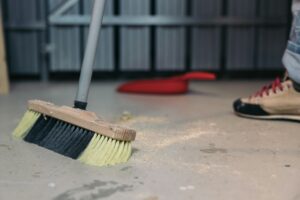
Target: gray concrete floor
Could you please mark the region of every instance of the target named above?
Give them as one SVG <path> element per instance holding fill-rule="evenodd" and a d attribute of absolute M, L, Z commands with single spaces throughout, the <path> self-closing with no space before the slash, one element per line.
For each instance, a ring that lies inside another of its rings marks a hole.
<path fill-rule="evenodd" d="M 116 166 L 102 168 L 90 167 L 37 146 L 13 139 L 11 133 L 21 116 L 25 112 L 26 100 L 35 98 L 51 101 L 58 105 L 72 105 L 72 101 L 76 88 L 76 83 L 60 83 L 42 84 L 38 82 L 28 82 L 16 83 L 12 85 L 12 92 L 8 97 L 0 96 L 0 199 L 44 200 L 80 200 L 110 199 L 155 200 L 172 199 L 230 200 L 234 199 L 253 200 L 300 200 L 300 124 L 288 122 L 276 122 L 249 120 L 236 117 L 232 112 L 231 105 L 233 100 L 240 96 L 248 95 L 258 89 L 265 82 L 237 82 L 192 83 L 190 94 L 178 96 L 151 96 L 118 94 L 114 90 L 119 83 L 114 82 L 94 83 L 91 89 L 89 109 L 110 120 L 135 128 L 138 132 L 137 139 L 134 143 L 134 154 L 128 163 Z M 119 120 L 125 110 L 132 114 L 132 119 L 126 120 Z"/>

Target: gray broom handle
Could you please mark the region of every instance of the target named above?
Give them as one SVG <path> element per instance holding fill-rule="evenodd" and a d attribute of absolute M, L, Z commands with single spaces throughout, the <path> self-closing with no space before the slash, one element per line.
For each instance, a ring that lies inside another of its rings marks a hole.
<path fill-rule="evenodd" d="M 86 109 L 89 90 L 90 85 L 92 76 L 94 62 L 95 60 L 96 52 L 98 44 L 98 41 L 101 29 L 103 15 L 104 13 L 104 9 L 106 0 L 94 0 L 94 3 L 90 26 L 85 52 L 82 66 L 80 76 L 79 84 L 77 92 L 76 99 L 74 105 L 75 108 Z"/>

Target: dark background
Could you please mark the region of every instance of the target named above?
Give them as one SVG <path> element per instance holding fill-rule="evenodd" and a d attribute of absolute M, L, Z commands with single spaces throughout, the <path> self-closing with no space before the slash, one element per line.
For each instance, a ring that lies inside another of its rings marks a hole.
<path fill-rule="evenodd" d="M 187 71 L 205 70 L 218 73 L 220 78 L 255 78 L 270 77 L 283 71 L 281 60 L 288 36 L 291 22 L 290 1 L 284 0 L 107 0 L 106 14 L 95 66 L 95 78 L 106 78 L 113 79 L 177 74 Z M 48 20 L 52 13 L 68 0 L 1 0 L 3 5 L 8 63 L 11 77 L 19 79 L 30 78 L 45 80 L 77 78 L 84 51 L 87 29 L 87 23 L 80 23 L 74 17 L 74 22 L 64 23 Z M 89 15 L 91 11 L 92 0 L 80 0 L 75 6 L 64 15 L 81 16 Z"/>

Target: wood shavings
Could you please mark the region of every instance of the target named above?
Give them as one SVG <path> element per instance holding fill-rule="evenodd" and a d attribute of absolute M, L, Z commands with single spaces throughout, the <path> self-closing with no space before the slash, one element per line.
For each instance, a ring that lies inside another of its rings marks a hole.
<path fill-rule="evenodd" d="M 128 111 L 124 111 L 121 116 L 120 119 L 121 122 L 126 122 L 134 118 L 134 116 Z"/>

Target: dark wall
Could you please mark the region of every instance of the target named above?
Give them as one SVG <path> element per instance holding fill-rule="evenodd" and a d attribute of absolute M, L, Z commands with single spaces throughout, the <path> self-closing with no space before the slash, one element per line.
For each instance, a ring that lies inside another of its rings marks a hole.
<path fill-rule="evenodd" d="M 227 74 L 235 72 L 249 72 L 276 71 L 281 69 L 281 57 L 288 37 L 290 18 L 290 2 L 285 0 L 107 0 L 106 14 L 95 65 L 95 70 L 100 74 L 114 75 L 116 77 L 128 74 L 151 75 L 192 70 L 207 70 Z M 4 15 L 9 66 L 11 75 L 33 75 L 45 78 L 52 74 L 64 75 L 78 72 L 83 55 L 88 28 L 86 23 L 64 23 L 64 21 L 49 21 L 49 15 L 68 0 L 2 0 Z M 82 0 L 64 14 L 69 15 L 90 15 L 92 0 Z"/>

